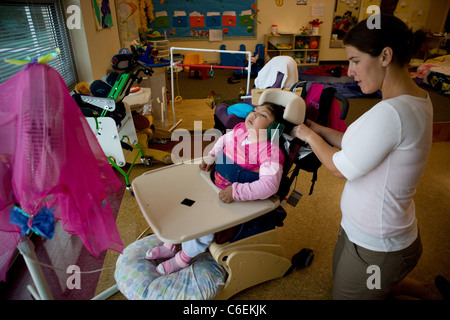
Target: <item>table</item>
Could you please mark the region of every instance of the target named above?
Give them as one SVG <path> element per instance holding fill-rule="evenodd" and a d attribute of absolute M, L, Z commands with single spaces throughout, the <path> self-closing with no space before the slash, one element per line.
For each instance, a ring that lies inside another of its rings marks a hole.
<path fill-rule="evenodd" d="M 220 231 L 251 220 L 278 207 L 280 201 L 276 198 L 270 198 L 265 200 L 243 201 L 235 201 L 231 203 L 223 203 L 218 196 L 220 189 L 214 185 L 207 172 L 200 170 L 198 165 L 199 161 L 194 161 L 190 163 L 181 163 L 146 172 L 133 180 L 132 184 L 137 202 L 145 218 L 160 240 L 171 243 L 179 243 Z"/>
<path fill-rule="evenodd" d="M 209 70 L 211 70 L 211 66 L 210 65 L 206 65 L 202 66 L 197 65 L 195 66 L 190 66 L 189 69 L 189 78 L 191 75 L 191 71 L 196 72 L 194 71 L 198 71 L 201 72 L 202 78 L 202 80 L 206 80 L 208 75 Z"/>

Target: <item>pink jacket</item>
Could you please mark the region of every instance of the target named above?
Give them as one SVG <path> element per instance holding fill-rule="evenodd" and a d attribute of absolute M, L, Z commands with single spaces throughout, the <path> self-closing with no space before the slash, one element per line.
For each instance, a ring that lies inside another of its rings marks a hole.
<path fill-rule="evenodd" d="M 248 183 L 233 183 L 233 200 L 239 200 L 246 201 L 250 200 L 265 199 L 273 195 L 278 191 L 283 171 L 284 156 L 282 150 L 275 144 L 269 141 L 259 142 L 250 142 L 248 139 L 248 132 L 244 123 L 240 123 L 231 131 L 219 138 L 209 154 L 211 156 L 216 156 L 222 151 L 228 158 L 233 160 L 237 164 L 248 170 L 259 172 L 259 180 Z M 216 185 L 223 189 L 229 186 L 231 182 L 227 181 L 216 172 Z"/>

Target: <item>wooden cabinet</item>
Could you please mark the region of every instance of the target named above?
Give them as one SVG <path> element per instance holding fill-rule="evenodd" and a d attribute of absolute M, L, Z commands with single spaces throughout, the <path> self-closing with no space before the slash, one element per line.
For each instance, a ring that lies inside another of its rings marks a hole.
<path fill-rule="evenodd" d="M 320 35 L 285 34 L 271 35 L 273 34 L 266 34 L 264 38 L 267 55 L 271 58 L 280 55 L 289 55 L 296 61 L 298 65 L 319 65 L 319 51 L 321 39 Z"/>

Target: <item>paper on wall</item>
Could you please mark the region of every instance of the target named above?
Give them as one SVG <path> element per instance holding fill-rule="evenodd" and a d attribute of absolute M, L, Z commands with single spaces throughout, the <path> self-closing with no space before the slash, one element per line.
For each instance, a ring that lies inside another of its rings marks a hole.
<path fill-rule="evenodd" d="M 218 29 L 210 29 L 209 32 L 209 41 L 222 41 L 223 37 L 222 34 L 223 36 L 222 30 Z"/>
<path fill-rule="evenodd" d="M 322 4 L 313 4 L 311 7 L 311 16 L 314 17 L 324 16 L 324 5 Z"/>

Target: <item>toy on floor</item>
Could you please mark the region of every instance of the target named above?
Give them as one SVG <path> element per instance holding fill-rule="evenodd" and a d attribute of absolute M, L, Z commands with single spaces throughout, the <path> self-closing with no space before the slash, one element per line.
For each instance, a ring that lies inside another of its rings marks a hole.
<path fill-rule="evenodd" d="M 215 90 L 211 90 L 207 98 L 208 101 L 205 103 L 212 109 L 213 109 L 217 106 L 216 105 L 222 101 L 222 96 L 219 94 L 217 94 L 213 91 Z"/>

